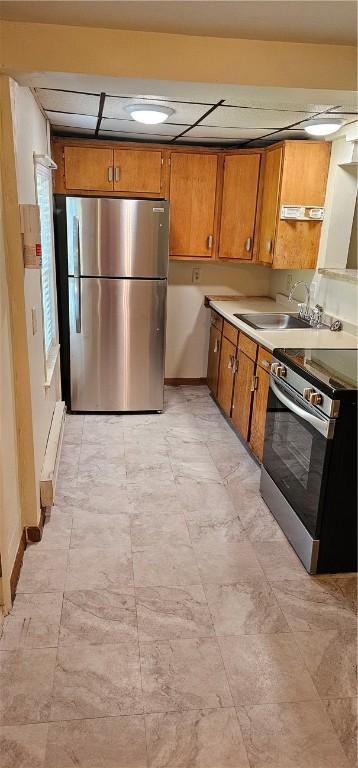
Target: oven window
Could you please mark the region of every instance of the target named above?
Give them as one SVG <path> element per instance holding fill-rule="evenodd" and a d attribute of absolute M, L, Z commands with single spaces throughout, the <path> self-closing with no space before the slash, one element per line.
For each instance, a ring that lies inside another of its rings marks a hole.
<path fill-rule="evenodd" d="M 308 488 L 310 465 L 313 441 L 312 436 L 305 428 L 293 420 L 288 412 L 282 411 L 274 414 L 274 424 L 272 444 L 272 449 L 276 453 L 280 460 L 288 468 L 288 476 L 293 475 L 306 492 Z"/>
<path fill-rule="evenodd" d="M 270 389 L 269 394 L 263 461 L 264 466 L 291 506 L 314 538 L 319 538 L 321 503 L 324 494 L 325 477 L 330 446 L 330 442 L 308 422 L 282 404 Z"/>

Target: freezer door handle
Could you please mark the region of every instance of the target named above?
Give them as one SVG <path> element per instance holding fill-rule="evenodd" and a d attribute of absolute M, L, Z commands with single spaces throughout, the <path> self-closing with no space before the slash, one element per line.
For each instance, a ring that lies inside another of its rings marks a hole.
<path fill-rule="evenodd" d="M 81 295 L 80 272 L 80 234 L 79 221 L 78 217 L 74 217 L 73 222 L 74 222 L 73 237 L 73 252 L 75 257 L 74 262 L 74 274 L 75 280 L 74 289 L 75 311 L 75 317 L 76 333 L 81 333 Z"/>

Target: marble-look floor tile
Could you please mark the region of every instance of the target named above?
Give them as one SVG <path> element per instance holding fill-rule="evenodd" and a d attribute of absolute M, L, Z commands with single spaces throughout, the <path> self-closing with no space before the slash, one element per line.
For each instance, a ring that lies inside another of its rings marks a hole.
<path fill-rule="evenodd" d="M 25 551 L 24 559 L 17 588 L 17 593 L 59 592 L 63 591 L 64 587 L 68 556 L 68 550 L 53 550 L 49 551 L 38 549 L 34 546 Z"/>
<path fill-rule="evenodd" d="M 288 542 L 284 541 L 256 541 L 252 543 L 257 557 L 269 581 L 295 578 L 300 577 L 306 578 L 307 572 L 294 551 Z"/>
<path fill-rule="evenodd" d="M 193 479 L 209 480 L 220 482 L 220 476 L 216 467 L 212 459 L 202 459 L 204 460 L 188 458 L 187 460 L 180 460 L 172 459 L 171 463 L 175 481 L 180 477 L 182 477 Z"/>
<path fill-rule="evenodd" d="M 179 477 L 176 481 L 176 485 L 179 499 L 185 516 L 187 520 L 199 521 L 216 520 L 232 520 L 236 515 L 233 505 L 224 485 L 216 481 L 209 481 Z"/>
<path fill-rule="evenodd" d="M 141 689 L 139 654 L 137 643 L 127 644 L 102 644 L 99 652 L 98 646 L 85 643 L 77 643 L 70 647 L 62 646 L 58 650 L 52 695 L 51 720 L 58 720 L 90 718 L 108 715 L 134 714 L 143 712 Z"/>
<path fill-rule="evenodd" d="M 113 443 L 109 442 L 105 445 L 97 445 L 94 443 L 90 443 L 82 442 L 81 446 L 79 462 L 80 469 L 85 470 L 95 469 L 105 462 L 112 466 L 120 466 L 123 464 L 125 455 L 124 442 L 119 442 L 117 441 Z"/>
<path fill-rule="evenodd" d="M 150 642 L 140 642 L 142 681 L 145 712 L 150 713 L 206 708 L 228 707 L 232 705 L 232 700 L 218 645 L 216 640 L 208 638 Z"/>
<path fill-rule="evenodd" d="M 144 716 L 105 717 L 67 722 L 54 723 L 49 725 L 48 740 L 44 768 L 110 768 L 147 768 L 146 746 Z"/>
<path fill-rule="evenodd" d="M 43 648 L 42 649 L 5 651 L 0 651 L 0 724 L 13 724 L 45 722 L 49 719 L 50 711 L 50 702 L 56 658 L 56 648 Z"/>
<path fill-rule="evenodd" d="M 128 483 L 127 488 L 128 496 L 131 507 L 131 513 L 137 515 L 163 512 L 169 514 L 177 514 L 182 512 L 182 506 L 177 491 L 177 487 L 174 481 L 163 483 L 158 481 L 153 481 L 150 486 L 141 484 L 132 484 Z"/>
<path fill-rule="evenodd" d="M 126 464 L 118 465 L 112 464 L 105 460 L 102 461 L 97 463 L 96 467 L 87 468 L 85 465 L 79 465 L 77 477 L 77 481 L 78 487 L 90 487 L 94 483 L 100 482 L 101 484 L 109 487 L 115 494 L 115 489 L 122 486 L 127 480 Z"/>
<path fill-rule="evenodd" d="M 244 635 L 233 637 L 220 637 L 219 641 L 234 700 L 237 705 L 246 704 L 256 704 L 268 702 L 292 702 L 312 700 L 317 698 L 317 694 L 310 676 L 299 653 L 293 637 L 289 634 L 279 633 L 275 634 Z"/>
<path fill-rule="evenodd" d="M 85 418 L 82 435 L 82 443 L 93 443 L 99 446 L 107 446 L 108 444 L 123 443 L 123 428 L 121 423 L 117 417 L 113 417 L 116 421 L 105 421 L 102 416 L 98 422 L 93 419 L 97 417 L 87 416 Z"/>
<path fill-rule="evenodd" d="M 132 515 L 131 522 L 131 535 L 133 550 L 137 548 L 154 545 L 164 544 L 164 542 L 173 543 L 173 544 L 190 546 L 190 540 L 187 526 L 183 514 L 172 514 L 168 512 L 151 512 L 146 514 Z"/>
<path fill-rule="evenodd" d="M 130 507 L 126 487 L 126 483 L 120 486 L 112 487 L 102 483 L 96 482 L 87 487 L 82 484 L 78 486 L 77 482 L 59 486 L 57 490 L 57 503 L 63 509 L 69 512 L 89 510 L 96 512 L 104 512 L 108 514 L 129 513 Z"/>
<path fill-rule="evenodd" d="M 264 578 L 258 577 L 230 584 L 206 584 L 205 589 L 215 628 L 217 635 L 230 636 L 245 634 L 252 634 L 288 632 L 289 628 L 284 616 L 270 587 Z"/>
<path fill-rule="evenodd" d="M 303 632 L 295 632 L 294 636 L 320 696 L 324 698 L 343 698 L 357 696 L 357 681 L 356 677 L 357 661 L 357 641 L 356 632 L 345 629 L 344 631 L 334 630 L 327 630 Z"/>
<path fill-rule="evenodd" d="M 45 768 L 45 754 L 48 728 L 48 724 L 29 724 L 31 725 L 11 726 L 4 726 L 0 727 L 0 760 L 1 768 Z"/>
<path fill-rule="evenodd" d="M 172 468 L 169 462 L 157 461 L 153 460 L 151 464 L 126 463 L 127 481 L 132 484 L 145 484 L 152 482 L 154 477 L 157 484 L 159 482 L 166 484 L 173 482 L 173 473 Z"/>
<path fill-rule="evenodd" d="M 194 711 L 163 713 L 146 715 L 146 729 L 148 749 L 149 768 L 207 768 L 250 768 L 234 708 L 224 709 L 210 709 Z"/>
<path fill-rule="evenodd" d="M 191 546 L 187 545 L 165 542 L 165 544 L 156 543 L 151 546 L 142 547 L 133 552 L 133 560 L 134 580 L 136 586 L 176 586 L 197 584 L 201 583 L 200 576 L 195 557 L 194 552 Z"/>
<path fill-rule="evenodd" d="M 58 510 L 54 507 L 51 512 L 52 513 L 46 515 L 44 528 L 41 541 L 31 546 L 38 550 L 69 549 L 72 525 L 72 513 Z"/>
<path fill-rule="evenodd" d="M 115 515 L 110 513 L 100 512 L 95 512 L 88 510 L 76 511 L 73 516 L 73 522 L 70 546 L 73 548 L 95 547 L 100 548 L 112 547 L 115 542 L 118 550 L 129 555 L 131 546 L 130 537 L 129 515 L 119 513 Z"/>
<path fill-rule="evenodd" d="M 213 440 L 208 443 L 208 448 L 211 456 L 217 468 L 222 479 L 224 479 L 238 467 L 243 457 L 247 455 L 246 450 L 234 434 L 235 444 L 230 440 Z"/>
<path fill-rule="evenodd" d="M 71 645 L 76 642 L 86 642 L 92 644 L 96 644 L 124 642 L 137 642 L 137 623 L 134 591 L 131 587 L 125 591 L 113 590 L 87 590 L 68 592 L 64 593 L 60 632 L 60 644 Z"/>
<path fill-rule="evenodd" d="M 273 703 L 256 706 L 239 707 L 238 716 L 250 763 L 251 768 L 349 768 L 345 756 L 337 738 L 320 702 L 311 701 L 302 703 Z"/>
<path fill-rule="evenodd" d="M 120 551 L 115 541 L 111 548 L 102 549 L 94 547 L 73 549 L 69 550 L 69 559 L 65 585 L 65 591 L 93 589 L 119 589 L 133 585 L 133 576 L 132 559 L 127 550 Z"/>
<path fill-rule="evenodd" d="M 214 552 L 220 547 L 226 544 L 233 544 L 244 541 L 246 537 L 238 516 L 222 521 L 189 521 L 188 526 L 191 540 L 193 544 L 202 554 Z"/>
<path fill-rule="evenodd" d="M 17 594 L 10 614 L 5 617 L 0 633 L 0 650 L 14 650 L 18 648 L 34 648 L 57 647 L 62 604 L 62 593 L 37 593 L 35 594 Z"/>
<path fill-rule="evenodd" d="M 352 576 L 337 579 L 333 576 L 324 576 L 310 577 L 305 578 L 271 581 L 275 594 L 291 628 L 298 631 L 305 631 L 319 629 L 343 629 L 354 630 L 357 624 L 356 589 L 356 577 Z"/>
<path fill-rule="evenodd" d="M 253 459 L 247 454 L 241 461 L 238 467 L 229 475 L 224 480 L 225 485 L 236 508 L 238 509 L 244 492 L 258 492 L 259 490 L 260 476 L 261 472 L 259 467 Z"/>
<path fill-rule="evenodd" d="M 245 541 L 231 542 L 223 542 L 218 541 L 216 549 L 212 546 L 206 547 L 199 544 L 194 546 L 202 579 L 206 583 L 213 583 L 222 584 L 235 582 L 256 576 L 263 576 L 262 570 L 251 544 Z"/>
<path fill-rule="evenodd" d="M 139 638 L 143 640 L 208 637 L 214 635 L 214 630 L 205 595 L 202 587 L 197 585 L 184 587 L 170 587 L 136 588 L 136 598 Z"/>
<path fill-rule="evenodd" d="M 285 536 L 268 508 L 262 499 L 258 491 L 249 491 L 242 489 L 241 497 L 236 506 L 236 510 L 247 535 L 251 541 L 285 541 Z"/>
<path fill-rule="evenodd" d="M 332 699 L 324 700 L 323 704 L 339 740 L 348 761 L 350 768 L 356 768 L 357 764 L 357 698 L 342 699 Z"/>

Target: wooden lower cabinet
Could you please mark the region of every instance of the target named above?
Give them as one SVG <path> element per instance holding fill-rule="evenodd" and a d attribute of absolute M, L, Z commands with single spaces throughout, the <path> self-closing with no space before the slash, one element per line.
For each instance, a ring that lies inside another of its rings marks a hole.
<path fill-rule="evenodd" d="M 217 400 L 219 404 L 229 418 L 231 415 L 231 411 L 235 373 L 236 353 L 236 345 L 223 336 L 221 343 L 221 350 L 218 382 L 217 395 Z"/>
<path fill-rule="evenodd" d="M 248 441 L 250 424 L 251 409 L 253 394 L 253 383 L 255 364 L 253 360 L 249 358 L 246 354 L 239 350 L 238 354 L 237 371 L 235 377 L 235 381 L 232 408 L 232 423 L 246 441 Z"/>
<path fill-rule="evenodd" d="M 254 389 L 252 409 L 251 423 L 249 444 L 252 450 L 260 461 L 262 461 L 266 418 L 266 411 L 269 387 L 269 373 L 257 364 L 254 382 Z"/>
<path fill-rule="evenodd" d="M 217 393 L 219 372 L 220 356 L 222 335 L 221 330 L 211 324 L 208 355 L 207 384 L 212 394 L 216 397 Z"/>

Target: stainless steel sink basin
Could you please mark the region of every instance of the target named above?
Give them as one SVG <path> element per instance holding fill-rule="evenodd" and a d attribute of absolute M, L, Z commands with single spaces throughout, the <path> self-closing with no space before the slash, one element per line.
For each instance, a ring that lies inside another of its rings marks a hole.
<path fill-rule="evenodd" d="M 251 313 L 249 314 L 235 314 L 234 316 L 256 329 L 275 330 L 307 328 L 311 328 L 308 322 L 299 317 L 298 314 L 278 313 Z"/>

